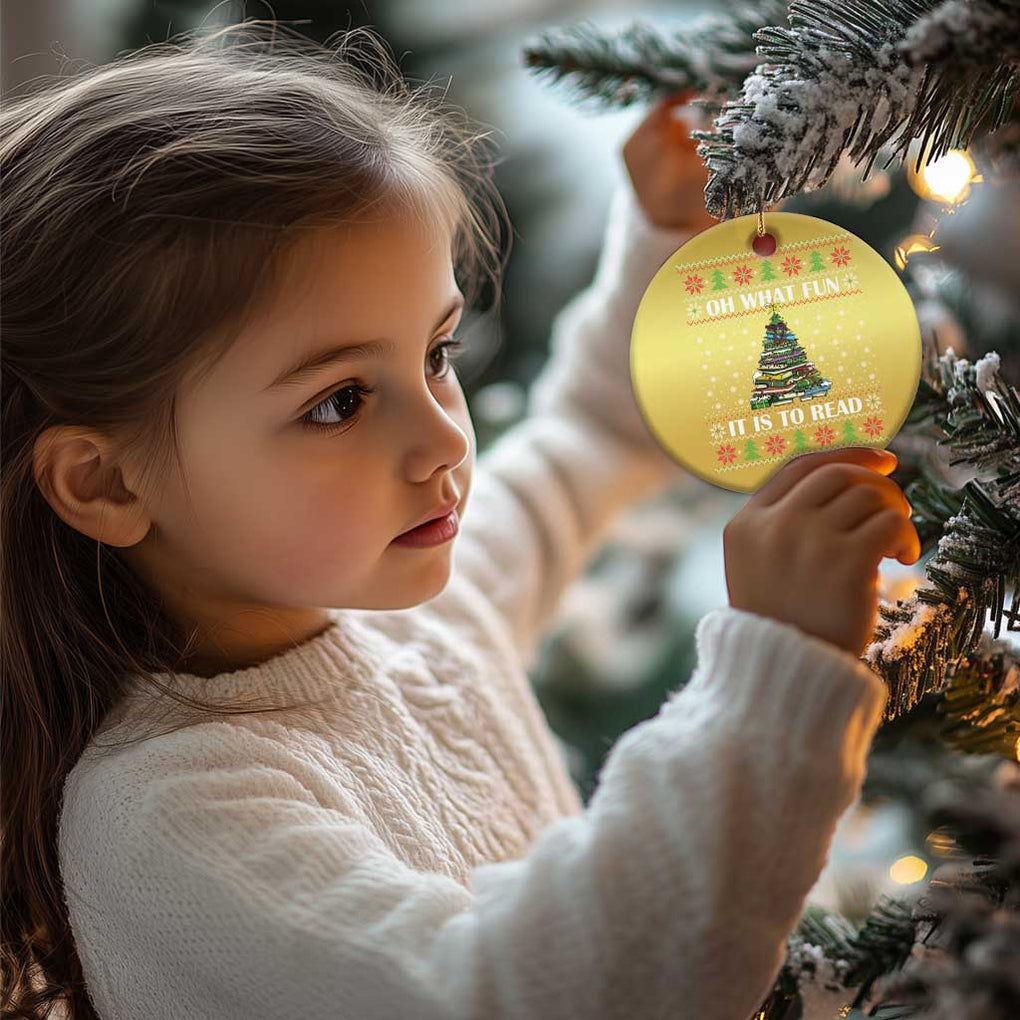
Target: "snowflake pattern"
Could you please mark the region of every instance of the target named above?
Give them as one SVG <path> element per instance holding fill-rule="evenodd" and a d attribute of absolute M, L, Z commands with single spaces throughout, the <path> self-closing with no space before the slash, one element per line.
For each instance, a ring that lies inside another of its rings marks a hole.
<path fill-rule="evenodd" d="M 882 420 L 877 416 L 871 416 L 866 419 L 863 426 L 864 431 L 871 437 L 878 437 L 882 431 Z"/>
<path fill-rule="evenodd" d="M 721 440 L 725 433 L 725 427 L 720 423 L 715 423 L 710 426 L 710 434 L 713 441 L 717 442 Z"/>
<path fill-rule="evenodd" d="M 736 451 L 732 444 L 724 444 L 717 451 L 718 458 L 721 463 L 727 465 L 732 463 L 736 457 Z"/>
<path fill-rule="evenodd" d="M 743 285 L 749 283 L 753 277 L 753 270 L 749 265 L 737 266 L 733 273 L 734 280 L 739 285 Z"/>
<path fill-rule="evenodd" d="M 836 265 L 841 267 L 847 265 L 850 260 L 850 253 L 848 249 L 839 245 L 832 251 L 831 256 L 832 262 Z"/>
<path fill-rule="evenodd" d="M 688 303 L 687 311 L 688 317 L 693 319 L 699 317 L 701 313 L 701 306 L 699 302 L 692 301 Z"/>
<path fill-rule="evenodd" d="M 859 279 L 857 274 L 853 270 L 849 270 L 844 273 L 843 280 L 846 287 L 851 290 L 858 288 L 859 284 Z"/>
<path fill-rule="evenodd" d="M 816 429 L 814 435 L 815 441 L 821 446 L 831 446 L 835 439 L 835 432 L 829 425 L 824 425 Z"/>
<path fill-rule="evenodd" d="M 704 285 L 704 280 L 696 274 L 690 274 L 686 277 L 684 285 L 688 293 L 692 295 L 700 293 Z"/>
<path fill-rule="evenodd" d="M 767 438 L 765 444 L 766 449 L 769 455 L 774 455 L 781 454 L 784 450 L 787 441 L 781 436 L 775 435 Z"/>
<path fill-rule="evenodd" d="M 782 264 L 782 269 L 789 276 L 793 276 L 798 275 L 802 267 L 802 260 L 792 255 L 786 258 Z"/>
<path fill-rule="evenodd" d="M 880 396 L 877 394 L 868 394 L 865 399 L 865 405 L 869 411 L 880 411 L 882 408 L 882 402 Z"/>

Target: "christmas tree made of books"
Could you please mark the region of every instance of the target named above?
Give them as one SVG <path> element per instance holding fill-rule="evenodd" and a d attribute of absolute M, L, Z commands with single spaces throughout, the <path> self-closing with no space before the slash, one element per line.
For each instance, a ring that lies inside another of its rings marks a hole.
<path fill-rule="evenodd" d="M 754 390 L 750 400 L 750 407 L 755 410 L 789 402 L 797 398 L 804 400 L 827 393 L 832 383 L 825 379 L 808 359 L 798 340 L 774 307 L 771 318 L 766 327 L 763 350 L 759 362 L 759 367 L 753 376 Z"/>

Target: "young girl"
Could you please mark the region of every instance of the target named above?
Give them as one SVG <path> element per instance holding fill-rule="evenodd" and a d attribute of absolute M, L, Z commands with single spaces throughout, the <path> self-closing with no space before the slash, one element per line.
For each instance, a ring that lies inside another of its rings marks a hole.
<path fill-rule="evenodd" d="M 550 362 L 530 392 L 529 415 L 474 463 L 474 431 L 450 358 L 457 326 L 486 272 L 498 283 L 498 201 L 480 139 L 424 88 L 410 90 L 372 32 L 357 60 L 252 24 L 154 46 L 8 101 L 2 115 L 3 221 L 3 990 L 9 1017 L 45 1017 L 59 1000 L 73 1018 L 653 1018 L 745 1019 L 767 993 L 840 816 L 856 796 L 886 695 L 881 679 L 858 660 L 876 618 L 875 571 L 885 554 L 915 560 L 920 550 L 888 454 L 859 449 L 797 458 L 750 498 L 724 535 L 730 603 L 699 621 L 694 676 L 612 749 L 585 810 L 527 680 L 545 627 L 620 510 L 690 478 L 655 443 L 633 398 L 628 371 L 630 326 L 644 289 L 664 259 L 704 225 L 694 146 L 660 103 L 629 138 L 595 281 L 555 321 Z"/>

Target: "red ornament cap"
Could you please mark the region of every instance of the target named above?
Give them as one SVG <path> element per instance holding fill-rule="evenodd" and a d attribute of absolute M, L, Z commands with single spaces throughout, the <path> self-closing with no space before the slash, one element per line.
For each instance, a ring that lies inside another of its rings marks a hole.
<path fill-rule="evenodd" d="M 752 248 L 756 254 L 763 257 L 770 256 L 777 250 L 777 241 L 774 235 L 770 233 L 756 234 L 752 242 Z"/>

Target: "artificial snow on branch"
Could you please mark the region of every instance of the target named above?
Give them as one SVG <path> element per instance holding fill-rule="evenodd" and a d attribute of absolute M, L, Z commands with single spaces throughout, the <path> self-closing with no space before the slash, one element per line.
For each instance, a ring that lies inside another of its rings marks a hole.
<path fill-rule="evenodd" d="M 949 61 L 959 65 L 993 67 L 1007 60 L 1020 60 L 1020 34 L 1016 30 L 1016 3 L 986 0 L 946 0 L 910 28 L 904 37 L 902 49 L 912 63 L 935 61 L 943 64 Z"/>
<path fill-rule="evenodd" d="M 907 600 L 880 604 L 875 639 L 865 652 L 864 661 L 885 679 L 891 689 L 885 712 L 887 721 L 910 711 L 926 693 L 943 691 L 957 664 L 978 647 L 989 611 L 998 638 L 1004 617 L 1010 630 L 1020 629 L 1020 394 L 1000 378 L 997 354 L 992 352 L 972 365 L 949 348 L 938 360 L 938 372 L 928 360 L 908 422 L 915 425 L 933 418 L 942 433 L 939 445 L 948 445 L 957 456 L 951 464 L 964 462 L 989 478 L 974 478 L 963 486 L 961 500 L 947 499 L 930 477 L 907 486 L 906 497 L 927 507 L 953 505 L 960 507 L 946 522 L 934 556 L 924 567 L 928 586 L 918 588 Z M 1007 612 L 1005 602 L 1011 592 L 1013 600 Z"/>
<path fill-rule="evenodd" d="M 788 27 L 768 26 L 755 33 L 762 62 L 744 81 L 741 93 L 721 110 L 711 130 L 692 132 L 701 141 L 698 150 L 712 173 L 706 188 L 706 209 L 720 219 L 755 212 L 795 193 L 814 190 L 826 183 L 845 151 L 856 165 L 864 161 L 864 179 L 883 146 L 891 153 L 884 166 L 905 155 L 912 140 L 921 139 L 917 167 L 953 148 L 966 148 L 977 130 L 993 131 L 1010 117 L 1020 76 L 1016 39 L 1020 34 L 1020 0 L 983 0 L 967 5 L 965 36 L 948 44 L 945 29 L 957 21 L 956 1 L 938 4 L 928 0 L 839 0 L 791 0 Z"/>
<path fill-rule="evenodd" d="M 786 0 L 761 0 L 756 5 L 740 8 L 727 15 L 705 15 L 681 30 L 668 35 L 636 22 L 615 34 L 605 32 L 589 21 L 545 32 L 523 49 L 524 65 L 553 84 L 563 82 L 571 87 L 570 96 L 581 104 L 601 109 L 655 100 L 664 95 L 688 89 L 719 99 L 736 93 L 748 73 L 758 64 L 753 33 L 763 25 L 784 20 L 787 9 Z M 701 104 L 717 111 L 721 102 Z"/>

